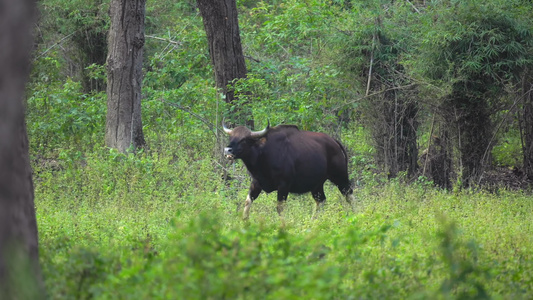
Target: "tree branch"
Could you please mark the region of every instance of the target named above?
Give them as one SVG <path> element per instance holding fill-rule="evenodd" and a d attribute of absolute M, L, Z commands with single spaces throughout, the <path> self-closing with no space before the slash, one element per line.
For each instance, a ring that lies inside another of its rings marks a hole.
<path fill-rule="evenodd" d="M 65 40 L 69 38 L 77 32 L 72 32 L 72 33 L 64 37 L 56 43 L 51 46 L 34 58 L 33 61 L 34 62 L 47 53 L 52 49 L 57 46 L 61 45 Z"/>
<path fill-rule="evenodd" d="M 182 46 L 183 44 L 183 43 L 179 41 L 175 41 L 168 38 L 163 38 L 155 36 L 149 35 L 145 35 L 146 38 L 150 38 L 153 39 L 167 42 L 174 45 Z"/>
<path fill-rule="evenodd" d="M 374 58 L 374 52 L 375 44 L 376 34 L 373 34 L 372 45 L 371 55 L 368 76 L 366 91 L 365 95 L 368 96 L 369 94 L 371 81 L 373 64 Z"/>

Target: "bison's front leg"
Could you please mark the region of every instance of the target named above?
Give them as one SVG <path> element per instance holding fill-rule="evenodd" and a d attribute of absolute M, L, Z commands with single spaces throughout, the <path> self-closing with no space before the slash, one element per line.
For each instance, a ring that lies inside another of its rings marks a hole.
<path fill-rule="evenodd" d="M 288 186 L 286 186 L 282 185 L 282 186 L 278 188 L 277 198 L 278 202 L 277 207 L 277 211 L 279 215 L 280 216 L 281 216 L 284 209 L 284 207 L 286 200 L 288 196 L 289 190 Z"/>
<path fill-rule="evenodd" d="M 245 203 L 243 214 L 243 219 L 248 221 L 249 217 L 250 209 L 253 202 L 259 195 L 261 193 L 262 189 L 257 181 L 253 180 L 250 186 L 249 192 L 247 197 Z"/>

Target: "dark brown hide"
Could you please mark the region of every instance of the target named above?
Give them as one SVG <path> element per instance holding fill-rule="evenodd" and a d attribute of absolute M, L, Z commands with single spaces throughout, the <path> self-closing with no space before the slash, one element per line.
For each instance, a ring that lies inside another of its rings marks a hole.
<path fill-rule="evenodd" d="M 283 125 L 267 129 L 262 135 L 255 135 L 247 128 L 242 126 L 226 131 L 230 136 L 229 146 L 225 148 L 226 156 L 235 159 L 242 159 L 252 177 L 252 181 L 245 209 L 245 218 L 248 218 L 247 209 L 253 200 L 257 198 L 262 191 L 269 192 L 278 191 L 278 199 L 279 205 L 285 201 L 289 193 L 295 193 L 299 194 L 311 192 L 318 206 L 326 200 L 323 188 L 325 181 L 329 180 L 337 186 L 343 195 L 350 201 L 353 191 L 348 177 L 347 160 L 347 155 L 343 145 L 326 134 L 299 130 L 296 126 L 288 125 Z"/>

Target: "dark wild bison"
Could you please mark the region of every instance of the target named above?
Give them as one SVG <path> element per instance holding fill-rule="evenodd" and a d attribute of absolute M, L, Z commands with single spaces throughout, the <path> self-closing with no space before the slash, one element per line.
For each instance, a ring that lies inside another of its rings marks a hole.
<path fill-rule="evenodd" d="M 268 125 L 264 130 L 253 132 L 242 125 L 230 130 L 222 123 L 225 132 L 230 136 L 229 145 L 223 150 L 227 159 L 241 159 L 251 175 L 252 179 L 243 214 L 244 219 L 248 219 L 252 202 L 257 198 L 262 191 L 269 193 L 277 190 L 277 210 L 280 215 L 283 209 L 283 205 L 289 193 L 301 194 L 311 192 L 316 202 L 317 213 L 326 200 L 323 187 L 326 180 L 333 182 L 351 205 L 353 198 L 353 191 L 348 176 L 346 151 L 340 142 L 323 133 L 304 131 L 299 130 L 297 126 L 289 125 L 280 125 L 272 128 Z"/>

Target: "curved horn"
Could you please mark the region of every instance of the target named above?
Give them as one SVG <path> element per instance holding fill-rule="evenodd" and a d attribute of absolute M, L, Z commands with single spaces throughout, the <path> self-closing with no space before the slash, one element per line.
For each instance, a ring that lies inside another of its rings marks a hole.
<path fill-rule="evenodd" d="M 270 124 L 268 120 L 266 128 L 260 131 L 255 131 L 251 133 L 251 137 L 254 138 L 260 138 L 267 134 L 269 127 L 270 129 Z"/>
<path fill-rule="evenodd" d="M 233 130 L 232 129 L 228 129 L 225 125 L 223 120 L 222 122 L 222 126 L 225 133 L 229 135 L 231 134 Z"/>

